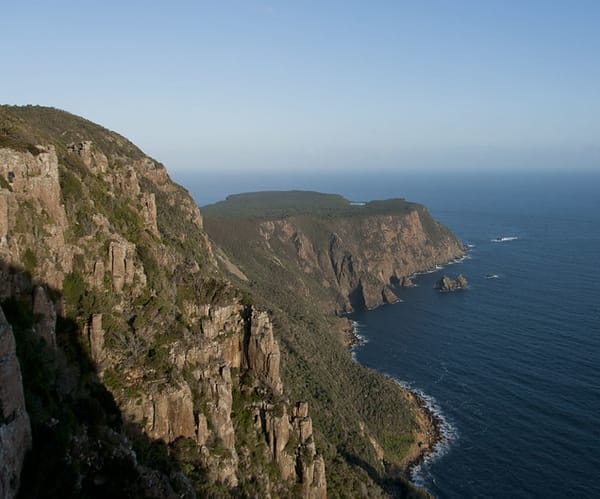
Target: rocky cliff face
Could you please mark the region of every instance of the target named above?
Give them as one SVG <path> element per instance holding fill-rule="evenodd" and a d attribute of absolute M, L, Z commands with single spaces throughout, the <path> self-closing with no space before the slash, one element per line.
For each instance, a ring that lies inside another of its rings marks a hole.
<path fill-rule="evenodd" d="M 25 454 L 32 442 L 32 457 L 25 473 L 43 486 L 64 488 L 61 493 L 78 494 L 110 490 L 108 471 L 120 463 L 128 470 L 132 495 L 156 489 L 157 497 L 236 494 L 258 497 L 292 495 L 307 497 L 326 497 L 325 463 L 317 451 L 307 404 L 290 403 L 280 377 L 280 352 L 269 315 L 255 306 L 221 276 L 198 209 L 185 190 L 171 182 L 163 166 L 150 159 L 123 138 L 77 117 L 48 108 L 0 108 L 0 299 L 11 311 L 9 319 L 18 329 L 25 391 L 31 395 L 32 441 L 10 325 L 0 316 L 1 363 L 0 378 L 0 437 L 2 441 L 2 498 L 15 495 Z M 47 444 L 56 446 L 55 462 L 69 470 L 66 478 L 52 471 L 40 456 Z M 38 379 L 32 366 L 41 359 L 45 377 Z"/>
<path fill-rule="evenodd" d="M 295 287 L 307 296 L 318 297 L 319 302 L 329 311 L 348 312 L 355 309 L 370 308 L 397 300 L 393 287 L 411 285 L 410 275 L 416 272 L 426 270 L 465 255 L 463 245 L 447 228 L 435 221 L 423 206 L 400 199 L 372 202 L 357 206 L 339 196 L 297 191 L 285 193 L 257 193 L 232 196 L 225 201 L 205 208 L 208 218 L 207 227 L 211 237 L 227 249 L 241 272 L 248 274 L 261 258 L 263 268 L 273 264 L 292 277 Z M 244 250 L 231 236 L 232 231 L 222 228 L 233 225 L 233 233 L 242 232 L 253 244 L 251 254 L 255 255 L 253 262 L 243 254 Z M 291 197 L 300 207 L 295 209 L 285 198 Z"/>
<path fill-rule="evenodd" d="M 320 280 L 324 286 L 336 292 L 336 310 L 345 312 L 358 308 L 373 308 L 384 303 L 398 301 L 392 287 L 401 283 L 413 273 L 424 270 L 460 257 L 465 253 L 460 241 L 446 229 L 432 220 L 429 214 L 420 206 L 406 214 L 396 214 L 368 216 L 340 217 L 332 221 L 310 220 L 292 217 L 288 219 L 261 222 L 259 229 L 267 245 L 274 239 L 294 252 L 298 263 L 305 273 Z"/>

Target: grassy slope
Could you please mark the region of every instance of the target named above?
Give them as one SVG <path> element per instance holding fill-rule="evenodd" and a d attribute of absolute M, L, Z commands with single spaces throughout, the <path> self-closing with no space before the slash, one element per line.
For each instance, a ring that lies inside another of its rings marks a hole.
<path fill-rule="evenodd" d="M 358 216 L 394 214 L 405 214 L 420 206 L 402 199 L 393 199 L 381 201 L 372 201 L 363 206 L 355 205 L 340 195 L 305 191 L 268 191 L 270 192 L 246 193 L 228 196 L 227 200 L 203 207 L 203 212 L 206 216 L 250 220 L 276 220 L 285 218 L 302 216 L 330 218 L 344 218 Z"/>
<path fill-rule="evenodd" d="M 35 144 L 54 144 L 58 149 L 57 153 L 64 152 L 68 144 L 84 140 L 91 140 L 109 156 L 116 156 L 121 155 L 133 159 L 138 159 L 144 157 L 143 152 L 128 140 L 121 136 L 81 117 L 53 108 L 38 106 L 10 106 L 2 105 L 0 109 L 0 147 L 10 147 L 18 150 L 36 153 Z"/>

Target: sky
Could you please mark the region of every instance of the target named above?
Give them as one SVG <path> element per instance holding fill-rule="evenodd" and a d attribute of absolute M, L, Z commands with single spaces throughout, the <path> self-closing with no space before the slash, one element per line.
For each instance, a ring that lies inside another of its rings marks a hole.
<path fill-rule="evenodd" d="M 411 1 L 175 1 L 17 1 L 2 5 L 0 102 L 8 104 L 40 104 L 67 110 L 121 133 L 172 170 L 180 172 L 402 170 L 600 169 L 600 2 L 595 0 Z"/>

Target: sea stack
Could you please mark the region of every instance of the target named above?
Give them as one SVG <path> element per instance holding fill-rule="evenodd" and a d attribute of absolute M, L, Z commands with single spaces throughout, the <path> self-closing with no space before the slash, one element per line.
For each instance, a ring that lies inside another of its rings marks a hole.
<path fill-rule="evenodd" d="M 437 289 L 441 291 L 453 291 L 457 290 L 464 289 L 469 285 L 465 277 L 461 273 L 454 280 L 444 275 L 441 279 L 434 284 L 434 289 Z"/>

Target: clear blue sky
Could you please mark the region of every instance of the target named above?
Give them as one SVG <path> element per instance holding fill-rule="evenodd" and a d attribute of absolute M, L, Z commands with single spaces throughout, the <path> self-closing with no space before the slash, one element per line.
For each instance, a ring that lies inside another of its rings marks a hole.
<path fill-rule="evenodd" d="M 509 1 L 258 1 L 37 1 L 18 0 L 2 5 L 0 99 L 2 103 L 51 105 L 78 114 L 124 134 L 172 170 L 288 169 L 292 170 L 351 169 L 600 168 L 600 2 L 595 0 Z"/>

